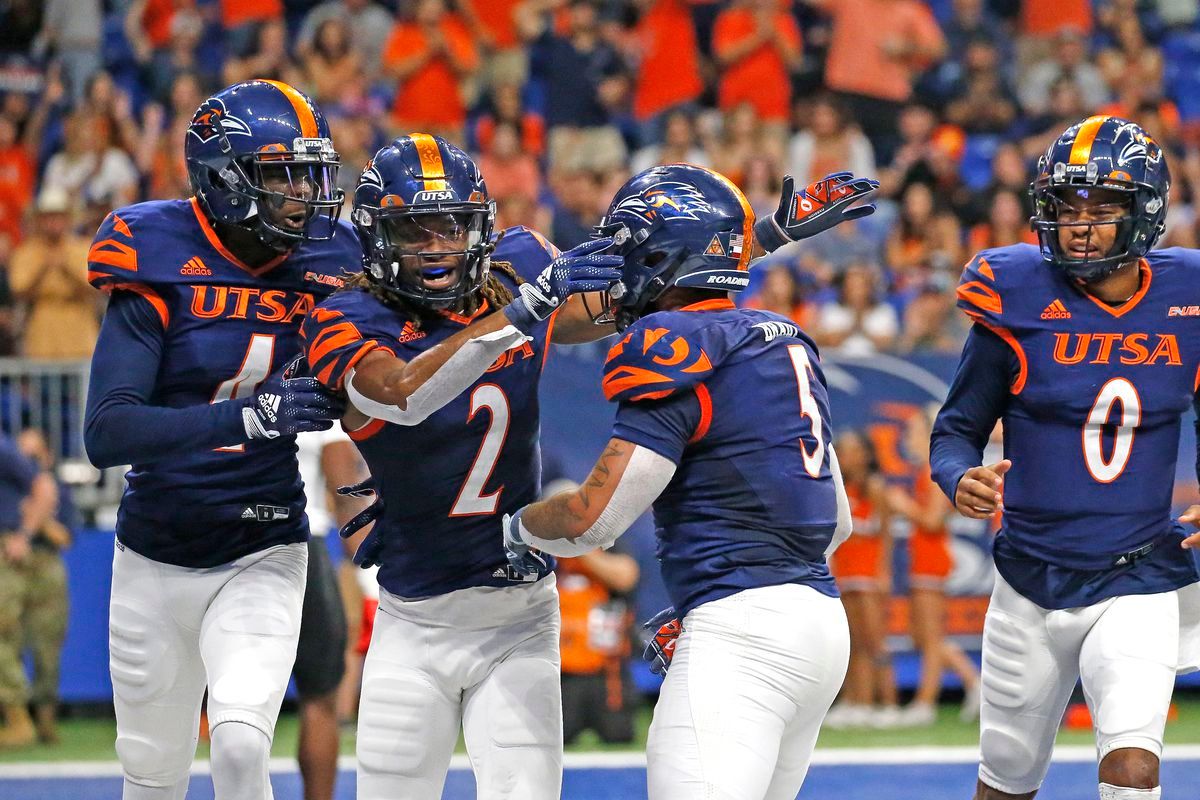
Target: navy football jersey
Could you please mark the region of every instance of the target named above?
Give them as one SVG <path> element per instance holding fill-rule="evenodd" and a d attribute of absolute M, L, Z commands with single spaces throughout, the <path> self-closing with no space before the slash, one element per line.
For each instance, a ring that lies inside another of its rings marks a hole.
<path fill-rule="evenodd" d="M 645 317 L 629 328 L 607 356 L 603 386 L 607 399 L 620 403 L 612 436 L 650 449 L 679 465 L 671 481 L 653 505 L 662 574 L 670 596 L 681 617 L 700 604 L 752 588 L 789 583 L 806 583 L 826 595 L 838 596 L 824 556 L 837 523 L 836 492 L 829 468 L 828 445 L 832 438 L 828 396 L 815 345 L 795 324 L 771 312 L 735 308 L 731 301 L 715 300 Z"/>
<path fill-rule="evenodd" d="M 241 262 L 222 245 L 195 198 L 141 203 L 113 211 L 101 225 L 89 253 L 89 281 L 104 292 L 125 291 L 141 295 L 154 309 L 163 343 L 152 405 L 180 408 L 246 398 L 265 379 L 301 351 L 298 327 L 317 301 L 341 286 L 343 272 L 359 270 L 362 253 L 353 227 L 342 223 L 332 240 L 305 242 L 295 250 L 255 269 Z M 118 515 L 117 539 L 147 558 L 188 567 L 214 566 L 276 544 L 304 541 L 308 533 L 294 437 L 278 437 L 131 466 Z"/>
<path fill-rule="evenodd" d="M 1014 465 L 1005 477 L 1003 522 L 995 546 L 998 570 L 1013 586 L 1045 608 L 1077 607 L 1120 594 L 1166 591 L 1196 580 L 1195 567 L 1170 519 L 1181 419 L 1193 402 L 1200 373 L 1200 308 L 1194 304 L 1200 279 L 1200 254 L 1182 249 L 1154 250 L 1141 262 L 1141 289 L 1117 307 L 1102 303 L 1043 260 L 1037 246 L 1017 245 L 980 252 L 966 267 L 958 291 L 958 305 L 978 324 L 995 333 L 1012 350 L 1009 395 L 1003 403 L 1004 452 Z M 1120 558 L 1149 544 L 1154 549 L 1141 560 Z M 990 431 L 991 419 L 980 423 Z"/>
<path fill-rule="evenodd" d="M 501 517 L 539 499 L 540 469 L 538 387 L 554 319 L 536 329 L 531 340 L 504 353 L 473 385 L 418 425 L 403 426 L 376 420 L 351 433 L 368 466 L 384 509 L 374 528 L 381 542 L 379 584 L 393 594 L 410 599 L 438 595 L 474 586 L 502 586 L 543 577 L 545 573 L 528 578 L 509 572 L 500 534 Z M 378 348 L 407 361 L 441 342 L 482 316 L 496 312 L 485 302 L 472 318 L 450 313 L 424 315 L 418 323 L 366 291 L 357 289 L 338 292 L 320 304 L 302 327 L 310 370 L 328 386 L 340 390 L 348 371 L 366 354 Z M 517 286 L 494 265 L 507 262 L 523 280 L 532 281 L 559 252 L 537 233 L 523 227 L 504 230 L 492 255 L 493 275 L 514 292 Z"/>

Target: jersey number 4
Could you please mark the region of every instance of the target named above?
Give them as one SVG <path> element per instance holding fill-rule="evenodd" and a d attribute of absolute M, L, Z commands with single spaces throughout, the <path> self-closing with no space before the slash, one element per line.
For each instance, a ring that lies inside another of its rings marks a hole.
<path fill-rule="evenodd" d="M 275 335 L 261 334 L 253 334 L 238 372 L 231 378 L 222 382 L 217 388 L 210 403 L 211 404 L 242 398 L 251 395 L 270 373 L 275 344 Z M 216 452 L 227 452 L 242 453 L 246 449 L 243 444 L 218 448 Z"/>
<path fill-rule="evenodd" d="M 813 372 L 807 349 L 801 344 L 787 346 L 797 378 L 801 413 L 802 418 L 809 419 L 815 446 L 810 450 L 802 437 L 799 442 L 803 461 L 806 471 L 813 478 L 819 478 L 825 456 L 825 446 L 820 408 L 812 393 L 810 377 Z"/>
<path fill-rule="evenodd" d="M 510 416 L 510 408 L 507 397 L 501 388 L 494 384 L 482 384 L 472 392 L 468 423 L 480 410 L 487 409 L 490 415 L 490 422 L 472 466 L 450 512 L 451 517 L 495 514 L 503 487 L 487 495 L 483 494 L 484 487 L 490 478 L 501 453 L 508 431 Z"/>
<path fill-rule="evenodd" d="M 1088 415 L 1082 431 L 1082 445 L 1086 467 L 1092 477 L 1100 483 L 1110 483 L 1122 474 L 1131 455 L 1135 432 L 1141 417 L 1140 396 L 1131 382 L 1124 378 L 1113 378 L 1102 386 Z M 1106 459 L 1103 438 L 1105 427 L 1115 426 L 1111 456 Z M 1119 403 L 1121 407 L 1119 420 L 1114 423 L 1110 421 L 1114 405 Z"/>

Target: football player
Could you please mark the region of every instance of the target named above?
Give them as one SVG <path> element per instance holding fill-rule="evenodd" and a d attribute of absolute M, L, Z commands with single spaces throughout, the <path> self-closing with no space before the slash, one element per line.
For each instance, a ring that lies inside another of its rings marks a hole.
<path fill-rule="evenodd" d="M 291 377 L 284 365 L 300 350 L 299 324 L 320 298 L 332 292 L 361 259 L 355 230 L 337 220 L 343 196 L 335 184 L 338 161 L 325 118 L 308 97 L 285 83 L 256 79 L 229 87 L 202 103 L 185 135 L 184 151 L 194 198 L 147 202 L 116 210 L 105 219 L 89 252 L 89 279 L 111 296 L 92 363 L 85 432 L 88 454 L 99 467 L 133 464 L 118 516 L 110 612 L 110 660 L 125 800 L 180 800 L 185 796 L 206 687 L 216 798 L 262 800 L 271 796 L 267 764 L 274 727 L 294 659 L 305 587 L 307 526 L 294 434 L 329 428 L 343 404 L 313 378 Z"/>
<path fill-rule="evenodd" d="M 1159 768 L 1165 722 L 1177 668 L 1196 668 L 1180 661 L 1180 589 L 1198 581 L 1196 564 L 1181 545 L 1183 529 L 1170 518 L 1181 418 L 1194 401 L 1200 356 L 1200 311 L 1189 303 L 1200 275 L 1200 256 L 1183 249 L 1150 250 L 1164 229 L 1171 177 L 1160 145 L 1135 123 L 1109 116 L 1093 116 L 1065 130 L 1042 155 L 1032 189 L 1039 246 L 1021 244 L 982 251 L 967 264 L 958 291 L 959 305 L 974 321 L 956 376 L 932 433 L 932 475 L 962 515 L 982 520 L 1003 508 L 1003 522 L 995 543 L 996 581 L 983 636 L 981 750 L 976 800 L 1034 798 L 1046 774 L 1058 725 L 1078 677 L 1094 719 L 1099 761 L 1099 796 L 1105 800 L 1150 800 L 1160 797 Z M 1003 420 L 1004 459 L 981 466 L 983 449 L 998 418 Z"/>
<path fill-rule="evenodd" d="M 352 405 L 343 422 L 370 467 L 378 503 L 361 521 L 379 515 L 355 557 L 360 566 L 379 565 L 380 603 L 364 668 L 358 724 L 359 798 L 439 798 L 453 749 L 462 728 L 481 797 L 558 798 L 561 781 L 558 603 L 550 564 L 533 576 L 514 574 L 493 534 L 496 516 L 537 498 L 540 487 L 538 384 L 549 342 L 588 342 L 612 331 L 595 325 L 573 293 L 604 289 L 619 277 L 620 256 L 602 254 L 610 240 L 592 241 L 563 255 L 534 230 L 513 227 L 493 235 L 494 207 L 477 167 L 466 153 L 439 137 L 413 132 L 378 151 L 361 176 L 351 215 L 361 234 L 366 272 L 315 309 L 303 327 L 310 369 L 329 389 L 346 392 Z"/>
<path fill-rule="evenodd" d="M 602 384 L 606 397 L 619 405 L 611 439 L 583 487 L 521 508 L 504 521 L 504 545 L 516 570 L 538 569 L 538 550 L 566 557 L 609 546 L 653 503 L 663 575 L 678 619 L 664 626 L 660 667 L 670 660 L 647 743 L 649 795 L 652 800 L 721 798 L 793 800 L 804 779 L 820 725 L 845 676 L 849 649 L 847 619 L 825 559 L 836 537 L 850 535 L 850 510 L 832 447 L 828 396 L 815 345 L 792 321 L 770 312 L 736 308 L 728 295 L 743 288 L 754 233 L 771 243 L 780 220 L 768 216 L 757 226 L 745 196 L 723 176 L 698 166 L 672 165 L 643 171 L 617 191 L 600 230 L 622 242 L 623 280 L 607 293 L 603 313 L 624 333 L 609 352 Z M 792 206 L 813 208 L 815 200 L 800 192 Z M 869 213 L 869 206 L 840 211 L 842 218 Z"/>

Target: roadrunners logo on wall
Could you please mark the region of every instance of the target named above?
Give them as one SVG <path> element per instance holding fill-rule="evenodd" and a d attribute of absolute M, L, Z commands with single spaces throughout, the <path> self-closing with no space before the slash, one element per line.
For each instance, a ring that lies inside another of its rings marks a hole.
<path fill-rule="evenodd" d="M 197 112 L 190 125 L 188 131 L 189 135 L 196 136 L 201 142 L 206 142 L 222 134 L 229 135 L 252 135 L 251 131 L 246 122 L 235 116 L 228 114 L 223 101 L 217 98 L 210 98 Z"/>
<path fill-rule="evenodd" d="M 613 212 L 614 216 L 623 211 L 637 216 L 646 221 L 679 219 L 699 221 L 698 212 L 713 212 L 712 206 L 700 193 L 696 187 L 677 181 L 666 181 L 652 185 L 638 195 L 631 196 L 621 201 Z"/>

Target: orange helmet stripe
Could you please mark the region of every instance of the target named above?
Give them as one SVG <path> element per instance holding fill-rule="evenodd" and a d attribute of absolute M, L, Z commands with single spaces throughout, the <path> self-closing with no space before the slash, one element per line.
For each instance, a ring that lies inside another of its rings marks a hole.
<path fill-rule="evenodd" d="M 1080 165 L 1087 164 L 1094 141 L 1101 127 L 1110 117 L 1106 115 L 1096 115 L 1089 118 L 1083 122 L 1077 134 L 1069 156 L 1069 165 Z"/>
<path fill-rule="evenodd" d="M 749 265 L 753 248 L 753 228 L 755 220 L 755 214 L 747 198 L 737 186 L 725 176 L 713 170 L 707 170 L 716 178 L 727 186 L 737 198 L 742 208 L 744 215 L 743 238 L 742 250 L 737 266 L 737 270 L 747 270 Z"/>
<path fill-rule="evenodd" d="M 409 136 L 416 148 L 420 163 L 426 191 L 446 190 L 445 169 L 441 153 L 436 141 L 432 135 L 424 133 L 410 133 Z"/>
<path fill-rule="evenodd" d="M 317 122 L 314 112 L 306 98 L 296 89 L 289 84 L 279 81 L 263 79 L 263 82 L 272 85 L 284 94 L 291 104 L 297 116 L 301 130 L 301 135 L 305 138 L 317 138 L 319 134 Z"/>

